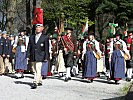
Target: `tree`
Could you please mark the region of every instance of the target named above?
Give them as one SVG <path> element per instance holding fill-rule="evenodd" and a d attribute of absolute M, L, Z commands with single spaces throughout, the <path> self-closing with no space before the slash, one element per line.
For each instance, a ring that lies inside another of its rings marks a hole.
<path fill-rule="evenodd" d="M 51 20 L 54 22 L 55 20 L 57 24 L 58 23 L 59 24 L 61 20 L 62 22 L 62 17 L 61 17 L 63 14 L 64 20 L 66 25 L 70 24 L 77 29 L 78 28 L 80 27 L 80 30 L 84 21 L 85 23 L 85 18 L 88 17 L 88 13 L 89 11 L 88 6 L 90 2 L 90 0 L 42 0 L 43 2 L 43 6 L 42 6 L 44 9 L 45 23 L 48 21 L 48 23 L 50 19 Z"/>
<path fill-rule="evenodd" d="M 1 0 L 0 3 L 0 28 L 1 30 L 5 30 L 6 24 L 6 16 L 7 12 L 6 14 L 7 5 L 7 1 L 9 0 Z"/>
<path fill-rule="evenodd" d="M 94 12 L 89 15 L 89 17 L 96 16 L 92 18 L 94 18 L 95 18 L 95 30 L 97 36 L 100 36 L 100 38 L 105 40 L 107 36 L 110 33 L 108 32 L 109 26 L 108 28 L 109 22 L 114 23 L 118 23 L 120 28 L 122 29 L 123 28 L 127 25 L 126 24 L 131 17 L 131 16 L 133 13 L 133 3 L 129 2 L 127 1 L 129 0 L 93 0 L 90 4 L 91 5 L 90 7 Z M 91 19 L 93 20 L 94 20 L 94 19 Z"/>
<path fill-rule="evenodd" d="M 6 26 L 6 31 L 10 34 L 14 32 L 14 26 L 15 28 L 14 23 L 14 22 L 16 11 L 16 0 L 8 0 L 7 5 L 7 9 L 6 14 L 7 12 L 6 21 L 7 21 Z"/>

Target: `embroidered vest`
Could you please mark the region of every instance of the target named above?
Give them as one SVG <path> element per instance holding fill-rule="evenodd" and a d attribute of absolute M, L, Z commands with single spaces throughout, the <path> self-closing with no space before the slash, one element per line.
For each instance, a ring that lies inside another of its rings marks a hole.
<path fill-rule="evenodd" d="M 88 41 L 86 46 L 86 50 L 89 51 L 96 51 L 95 46 L 95 42 L 89 41 Z"/>
<path fill-rule="evenodd" d="M 114 42 L 113 46 L 114 50 L 123 50 L 123 46 L 122 42 L 118 41 L 117 41 L 115 42 Z M 120 43 L 118 44 L 117 42 L 118 42 Z"/>
<path fill-rule="evenodd" d="M 26 38 L 21 36 L 19 36 L 18 45 L 21 46 L 26 46 Z"/>

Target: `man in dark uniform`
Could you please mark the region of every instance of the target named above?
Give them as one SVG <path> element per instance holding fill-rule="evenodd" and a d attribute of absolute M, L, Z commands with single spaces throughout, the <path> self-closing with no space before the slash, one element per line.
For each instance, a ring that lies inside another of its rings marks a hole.
<path fill-rule="evenodd" d="M 77 51 L 77 42 L 76 38 L 73 34 L 72 31 L 73 33 L 73 28 L 69 27 L 67 29 L 66 27 L 67 33 L 67 34 L 63 36 L 64 43 L 65 49 L 64 47 L 65 54 L 65 58 L 63 59 L 65 59 L 66 73 L 65 82 L 68 82 L 66 81 L 71 80 L 71 73 L 70 73 L 72 68 L 74 64 L 75 59 L 76 61 Z"/>
<path fill-rule="evenodd" d="M 48 61 L 49 45 L 49 40 L 48 36 L 45 36 L 47 35 L 43 33 L 43 30 L 44 28 L 42 24 L 37 24 L 36 27 L 36 33 L 35 35 L 31 35 L 29 41 L 27 55 L 27 60 L 30 60 L 32 62 L 34 71 L 34 80 L 32 85 L 32 89 L 38 88 L 37 87 L 37 86 L 41 86 L 42 85 L 42 81 L 41 70 L 43 63 Z"/>
<path fill-rule="evenodd" d="M 3 58 L 4 67 L 3 70 L 3 74 L 7 74 L 9 70 L 9 73 L 12 73 L 12 66 L 10 62 L 9 63 L 9 59 L 11 56 L 11 43 L 9 39 L 7 37 L 7 32 L 5 31 L 1 32 L 3 33 L 2 37 L 3 36 L 1 39 L 1 45 L 2 47 L 1 54 Z"/>

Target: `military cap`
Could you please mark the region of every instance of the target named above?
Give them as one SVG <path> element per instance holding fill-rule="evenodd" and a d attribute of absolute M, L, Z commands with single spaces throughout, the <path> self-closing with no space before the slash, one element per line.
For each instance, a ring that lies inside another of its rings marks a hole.
<path fill-rule="evenodd" d="M 7 31 L 3 31 L 2 34 L 7 34 Z"/>
<path fill-rule="evenodd" d="M 43 26 L 43 24 L 36 24 L 36 27 Z"/>

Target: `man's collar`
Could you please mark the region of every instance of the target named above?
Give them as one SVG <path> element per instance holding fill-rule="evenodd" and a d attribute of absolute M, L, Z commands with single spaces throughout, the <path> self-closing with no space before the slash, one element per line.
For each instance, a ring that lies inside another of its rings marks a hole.
<path fill-rule="evenodd" d="M 39 33 L 35 35 L 41 35 L 43 33 L 41 32 Z"/>

